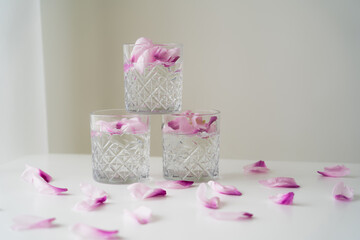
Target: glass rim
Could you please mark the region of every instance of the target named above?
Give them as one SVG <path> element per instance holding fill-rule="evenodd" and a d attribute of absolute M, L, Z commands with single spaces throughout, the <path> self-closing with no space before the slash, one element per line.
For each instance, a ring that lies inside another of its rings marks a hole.
<path fill-rule="evenodd" d="M 90 113 L 90 116 L 103 117 L 150 117 L 146 114 L 139 114 L 132 112 L 130 112 L 125 109 L 103 109 L 101 110 L 96 110 Z"/>
<path fill-rule="evenodd" d="M 182 49 L 183 45 L 184 44 L 178 43 L 156 43 L 152 45 L 155 46 L 180 46 Z M 122 45 L 125 47 L 125 46 L 132 47 L 133 47 L 137 45 L 139 46 L 144 45 L 148 45 L 146 44 L 139 44 L 131 43 L 127 43 Z"/>
<path fill-rule="evenodd" d="M 171 116 L 184 116 L 184 113 L 187 111 L 191 111 L 196 116 L 209 116 L 220 115 L 220 110 L 212 109 L 196 109 L 194 110 L 187 110 L 179 112 L 169 113 L 163 115 L 166 116 L 164 115 Z"/>

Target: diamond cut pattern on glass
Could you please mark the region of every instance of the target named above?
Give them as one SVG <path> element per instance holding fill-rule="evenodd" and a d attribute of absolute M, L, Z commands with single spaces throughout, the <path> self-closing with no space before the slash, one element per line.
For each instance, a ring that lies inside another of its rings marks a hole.
<path fill-rule="evenodd" d="M 168 179 L 179 180 L 184 180 L 201 181 L 216 178 L 219 173 L 218 165 L 219 157 L 219 135 L 214 135 L 207 138 L 202 138 L 198 136 L 192 136 L 169 134 L 163 134 L 163 167 L 164 177 Z"/>
<path fill-rule="evenodd" d="M 178 111 L 181 109 L 182 99 L 182 79 L 181 64 L 178 64 L 171 67 L 165 67 L 161 65 L 150 66 L 146 68 L 143 74 L 141 74 L 134 68 L 130 69 L 125 75 L 125 102 L 127 111 L 164 113 Z"/>
<path fill-rule="evenodd" d="M 113 135 L 102 133 L 98 136 L 92 137 L 93 174 L 96 181 L 107 183 L 127 183 L 139 181 L 148 177 L 149 173 L 149 134 L 133 134 Z"/>

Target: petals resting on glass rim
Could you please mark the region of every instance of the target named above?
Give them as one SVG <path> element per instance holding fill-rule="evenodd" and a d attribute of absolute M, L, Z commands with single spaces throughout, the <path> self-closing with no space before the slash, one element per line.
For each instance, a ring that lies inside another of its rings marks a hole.
<path fill-rule="evenodd" d="M 133 211 L 127 210 L 129 209 L 124 209 L 124 216 L 133 220 L 140 224 L 146 224 L 150 222 L 152 214 L 152 210 L 151 209 L 144 206 L 140 206 L 140 207 L 136 209 Z"/>
<path fill-rule="evenodd" d="M 209 181 L 208 184 L 213 190 L 219 193 L 227 195 L 232 195 L 241 196 L 242 194 L 236 187 L 227 185 L 227 186 L 221 184 L 214 181 Z"/>
<path fill-rule="evenodd" d="M 275 187 L 292 188 L 298 188 L 300 187 L 295 181 L 293 178 L 285 177 L 275 177 L 277 178 L 272 178 L 265 180 L 261 180 L 258 182 L 265 186 L 270 187 Z"/>
<path fill-rule="evenodd" d="M 108 196 L 106 192 L 90 184 L 86 184 L 82 183 L 80 186 L 82 192 L 86 197 L 85 199 L 79 202 L 74 206 L 73 210 L 80 211 L 90 211 L 100 206 L 107 200 L 107 196 Z"/>
<path fill-rule="evenodd" d="M 348 201 L 352 200 L 354 196 L 354 192 L 353 189 L 347 186 L 342 182 L 340 182 L 336 184 L 333 189 L 333 195 L 336 200 L 344 201 Z"/>
<path fill-rule="evenodd" d="M 251 219 L 253 216 L 253 214 L 246 212 L 226 212 L 216 211 L 212 211 L 208 214 L 212 217 L 218 220 L 224 220 L 235 221 Z"/>
<path fill-rule="evenodd" d="M 14 222 L 11 228 L 16 231 L 23 230 L 41 228 L 49 228 L 53 226 L 52 222 L 56 219 L 54 218 L 43 218 L 36 216 L 26 215 L 22 215 L 14 218 L 13 221 Z"/>
<path fill-rule="evenodd" d="M 158 188 L 151 188 L 146 185 L 142 183 L 135 183 L 128 186 L 128 190 L 130 190 L 131 195 L 135 198 L 139 200 L 155 197 L 161 197 L 166 195 L 166 191 L 164 189 Z"/>
<path fill-rule="evenodd" d="M 350 169 L 345 167 L 344 165 L 335 165 L 337 166 L 328 167 L 324 167 L 324 171 L 316 171 L 320 174 L 326 177 L 342 177 L 347 175 L 350 174 Z"/>
<path fill-rule="evenodd" d="M 149 39 L 142 37 L 136 40 L 134 48 L 132 50 L 130 60 L 133 63 L 137 62 L 139 57 L 143 54 L 143 52 L 150 48 L 151 48 L 154 46 L 153 42 Z"/>
<path fill-rule="evenodd" d="M 45 181 L 42 177 L 34 175 L 33 177 L 33 181 L 32 183 L 37 190 L 41 193 L 48 194 L 58 195 L 64 192 L 68 191 L 68 189 L 66 188 L 61 188 L 53 186 Z"/>
<path fill-rule="evenodd" d="M 118 231 L 119 230 L 112 230 L 110 231 L 97 228 L 91 226 L 86 224 L 78 223 L 79 224 L 74 224 L 74 225 L 70 227 L 70 231 L 78 236 L 88 239 L 119 239 L 118 235 L 117 237 Z"/>
<path fill-rule="evenodd" d="M 46 182 L 50 182 L 52 179 L 52 177 L 48 174 L 42 170 L 38 168 L 33 167 L 28 165 L 26 165 L 26 168 L 22 174 L 22 178 L 26 181 L 32 183 L 33 181 L 33 175 L 35 175 L 39 176 L 45 180 Z"/>
<path fill-rule="evenodd" d="M 244 171 L 247 173 L 265 173 L 269 171 L 269 170 L 266 165 L 264 161 L 262 160 L 261 160 L 246 166 L 244 166 Z"/>
<path fill-rule="evenodd" d="M 188 188 L 192 186 L 194 182 L 193 181 L 189 181 L 179 180 L 174 181 L 168 180 L 170 181 L 163 181 L 157 182 L 157 185 L 163 188 L 176 189 L 184 189 Z"/>
<path fill-rule="evenodd" d="M 148 127 L 146 123 L 143 123 L 139 117 L 134 117 L 132 118 L 124 118 L 119 121 L 112 122 L 108 122 L 100 120 L 96 122 L 96 125 L 99 126 L 99 131 L 108 133 L 112 135 L 117 134 L 122 135 L 120 134 L 127 133 L 138 134 L 145 133 L 148 131 Z"/>
<path fill-rule="evenodd" d="M 294 193 L 292 192 L 288 192 L 290 193 L 283 194 L 279 194 L 275 196 L 271 196 L 270 199 L 274 201 L 276 203 L 284 205 L 291 205 L 293 203 Z"/>
<path fill-rule="evenodd" d="M 208 208 L 215 209 L 219 208 L 220 198 L 218 197 L 213 197 L 209 199 L 206 196 L 207 189 L 207 185 L 205 183 L 201 183 L 198 188 L 196 194 L 196 196 L 199 202 L 204 206 Z"/>

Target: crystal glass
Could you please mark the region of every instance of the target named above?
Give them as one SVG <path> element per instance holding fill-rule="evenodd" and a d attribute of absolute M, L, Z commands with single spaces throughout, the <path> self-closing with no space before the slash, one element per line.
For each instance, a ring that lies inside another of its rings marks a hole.
<path fill-rule="evenodd" d="M 139 112 L 151 114 L 157 114 L 172 113 L 181 110 L 182 100 L 182 67 L 183 63 L 182 48 L 182 44 L 154 44 L 151 48 L 144 50 L 147 47 L 140 44 L 124 44 L 124 51 L 125 99 L 126 110 L 133 112 Z"/>
<path fill-rule="evenodd" d="M 99 182 L 116 184 L 137 182 L 148 178 L 149 174 L 150 142 L 149 116 L 133 114 L 129 113 L 124 110 L 100 110 L 92 113 L 90 122 L 91 128 L 91 138 L 92 156 L 93 176 L 95 180 Z"/>
<path fill-rule="evenodd" d="M 220 116 L 220 112 L 216 110 L 210 110 L 206 111 L 189 111 L 173 114 L 164 115 L 162 128 L 163 144 L 163 173 L 165 179 L 174 180 L 205 181 L 218 178 L 219 173 L 219 160 Z"/>

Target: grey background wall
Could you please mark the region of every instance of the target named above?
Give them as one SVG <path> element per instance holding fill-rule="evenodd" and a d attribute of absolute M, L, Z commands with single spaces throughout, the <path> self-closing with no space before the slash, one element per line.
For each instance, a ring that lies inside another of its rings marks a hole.
<path fill-rule="evenodd" d="M 360 94 L 360 2 L 347 0 L 341 1 L 310 0 L 302 1 L 216 1 L 202 0 L 168 1 L 162 0 L 144 1 L 116 0 L 99 1 L 47 0 L 41 2 L 41 15 L 43 42 L 49 147 L 51 153 L 90 153 L 88 114 L 95 109 L 124 107 L 124 90 L 122 64 L 122 44 L 134 42 L 138 37 L 145 36 L 157 42 L 182 42 L 185 48 L 183 108 L 214 108 L 222 111 L 221 154 L 223 158 L 279 160 L 322 161 L 351 162 L 360 161 Z M 161 156 L 160 116 L 152 118 L 152 156 Z"/>

